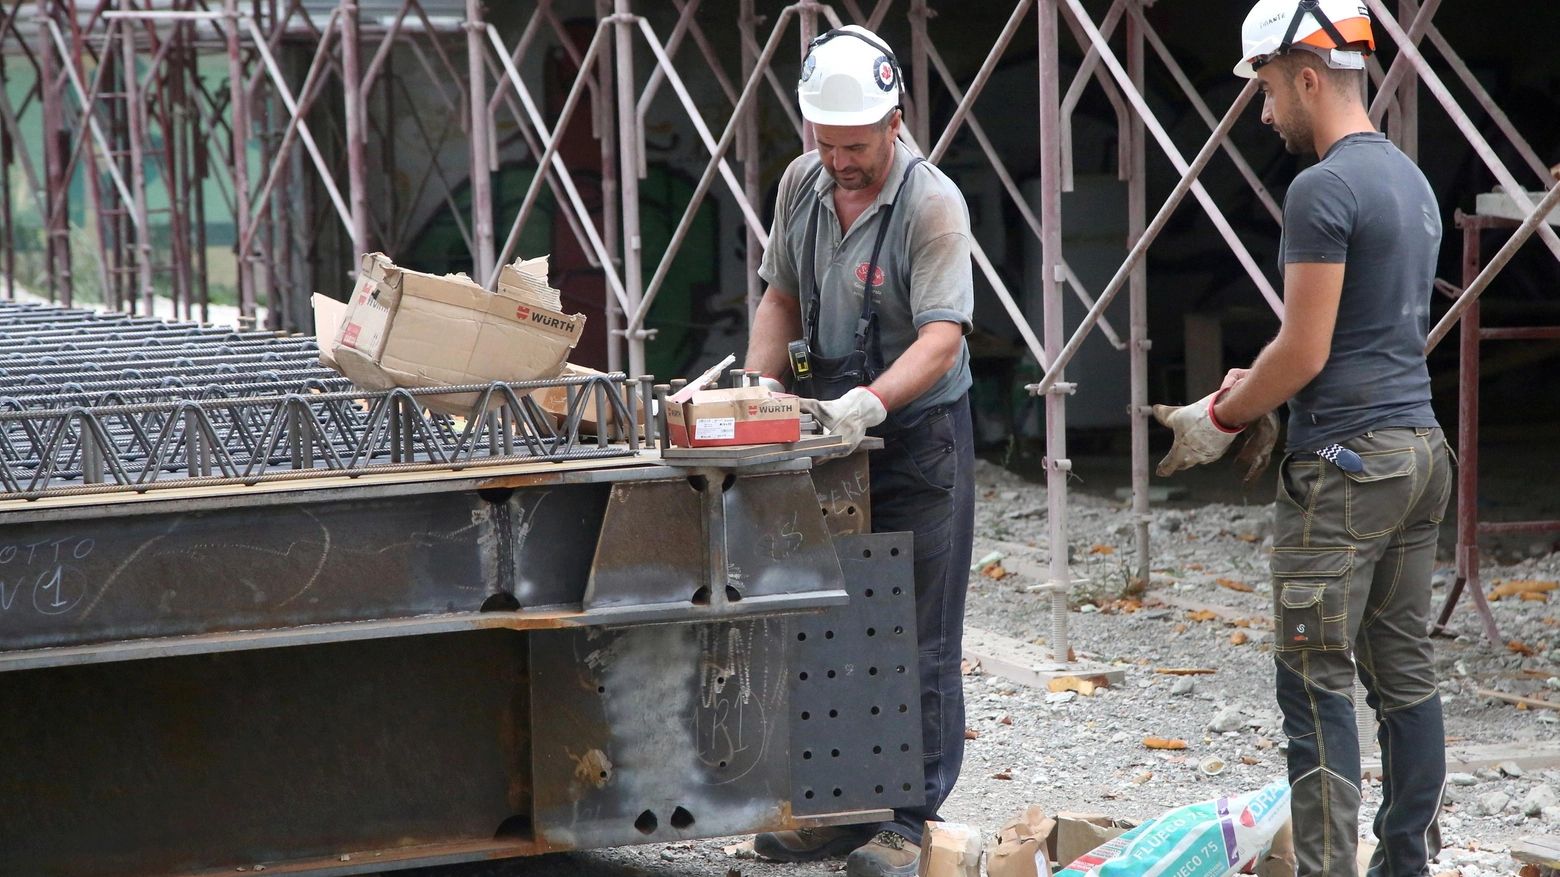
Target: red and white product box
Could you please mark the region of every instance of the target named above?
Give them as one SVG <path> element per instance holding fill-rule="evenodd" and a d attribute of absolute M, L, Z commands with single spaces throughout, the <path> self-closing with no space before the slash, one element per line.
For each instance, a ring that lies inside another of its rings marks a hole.
<path fill-rule="evenodd" d="M 735 388 L 697 391 L 689 401 L 668 405 L 667 424 L 674 445 L 692 448 L 795 442 L 800 440 L 800 401 L 794 396 L 773 394 L 763 387 Z"/>

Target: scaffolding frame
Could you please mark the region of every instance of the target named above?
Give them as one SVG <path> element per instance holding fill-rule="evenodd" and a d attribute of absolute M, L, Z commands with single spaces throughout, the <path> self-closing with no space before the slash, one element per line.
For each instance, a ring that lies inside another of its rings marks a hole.
<path fill-rule="evenodd" d="M 214 179 L 235 220 L 239 308 L 255 316 L 262 264 L 271 328 L 294 329 L 306 323 L 292 294 L 324 235 L 343 235 L 353 252 L 403 245 L 410 231 L 390 185 L 376 198 L 374 173 L 395 175 L 394 148 L 371 162 L 368 146 L 397 136 L 373 104 L 394 102 L 393 48 L 405 47 L 448 112 L 433 131 L 418 117 L 413 130 L 430 157 L 414 188 L 414 201 L 435 187 L 473 258 L 475 280 L 491 286 L 536 211 L 544 184 L 588 261 L 607 281 L 608 369 L 643 376 L 649 314 L 703 202 L 719 179 L 742 214 L 748 269 L 746 303 L 750 317 L 763 291 L 755 271 L 769 232 L 761 222 L 759 96 L 771 91 L 806 150 L 813 141 L 774 62 L 804 51 L 819 28 L 853 21 L 877 28 L 896 7 L 908 18 L 911 36 L 904 142 L 938 162 L 966 129 L 1042 249 L 1039 331 L 977 241 L 972 255 L 1044 376 L 1028 390 L 1044 400 L 1050 562 L 1046 586 L 1053 608 L 1052 651 L 1060 661 L 1072 656 L 1065 617 L 1069 592 L 1067 398 L 1077 387 L 1064 370 L 1095 328 L 1129 357 L 1134 584 L 1146 587 L 1151 567 L 1148 437 L 1148 249 L 1187 195 L 1192 195 L 1272 312 L 1282 317 L 1282 299 L 1199 178 L 1222 151 L 1273 221 L 1282 223 L 1281 208 L 1228 135 L 1258 91 L 1250 82 L 1218 118 L 1146 18 L 1150 0 L 1114 0 L 1097 23 L 1080 0 L 1018 0 L 971 82 L 958 83 L 932 40 L 930 0 L 797 2 L 765 17 L 750 0 L 737 3 L 739 69 L 734 76 L 700 23 L 703 0 L 672 0 L 677 21 L 664 39 L 630 0 L 595 0 L 595 26 L 582 49 L 547 0 L 536 0 L 512 45 L 485 19 L 482 0 L 466 0 L 461 21 L 434 20 L 420 0 L 403 0 L 391 19 L 365 22 L 358 1 L 339 0 L 322 20 L 299 0 L 11 0 L 0 6 L 0 52 L 29 64 L 39 84 L 16 106 L 0 91 L 0 184 L 8 182 L 13 157 L 43 211 L 51 299 L 73 303 L 69 191 L 78 167 L 85 168 L 108 307 L 149 311 L 156 277 L 163 274 L 184 316 L 210 319 L 205 260 L 205 180 Z M 1399 50 L 1388 70 L 1371 59 L 1372 116 L 1410 156 L 1417 159 L 1420 86 L 1434 97 L 1520 208 L 1540 217 L 1555 193 L 1536 206 L 1417 47 L 1427 40 L 1547 189 L 1549 171 L 1433 23 L 1442 0 L 1398 0 L 1396 18 L 1382 0 L 1367 0 L 1383 40 Z M 1072 183 L 1072 115 L 1087 88 L 1100 87 L 1115 112 L 1119 134 L 1118 176 L 1128 184 L 1128 255 L 1098 296 L 1086 289 L 1062 251 L 1061 195 Z M 1038 36 L 1040 198 L 1032 209 L 975 115 L 975 104 L 1031 13 Z M 665 252 L 653 267 L 643 264 L 639 181 L 646 173 L 645 125 L 649 107 L 669 93 L 709 158 Z M 1191 161 L 1184 156 L 1145 99 L 1146 68 L 1156 58 L 1211 131 Z M 498 123 L 512 119 L 537 169 L 507 230 L 494 222 L 493 174 L 499 169 Z M 587 99 L 601 158 L 601 220 L 594 218 L 560 152 L 562 135 Z M 549 120 L 522 72 L 526 59 L 555 43 L 575 67 L 561 111 Z M 724 122 L 709 122 L 678 70 L 677 57 L 691 44 L 728 105 Z M 1181 177 L 1151 218 L 1145 180 L 1150 137 Z M 463 134 L 469 147 L 470 215 L 460 210 L 441 148 Z M 1498 257 L 1462 292 L 1434 339 L 1471 306 L 1505 261 Z M 9 292 L 14 263 L 10 185 L 0 185 L 1 243 Z M 151 239 L 151 188 L 162 186 L 172 241 L 163 248 Z M 47 133 L 36 161 L 22 141 L 20 119 L 37 105 Z M 1085 54 L 1070 83 L 1061 82 L 1062 25 Z M 1508 247 L 1535 235 L 1560 258 L 1560 236 L 1540 221 L 1519 226 Z M 197 62 L 207 56 L 226 58 L 227 91 L 208 89 Z M 940 85 L 957 106 L 941 131 L 933 131 L 932 90 Z M 286 70 L 277 58 L 284 43 L 312 46 L 306 70 Z M 1103 314 L 1125 288 L 1131 317 L 1124 337 Z M 1070 335 L 1063 324 L 1063 297 L 1069 293 L 1089 309 Z M 341 118 L 311 113 L 339 87 Z M 310 206 L 299 196 L 306 181 L 326 195 Z M 648 51 L 651 73 L 642 83 L 634 54 Z"/>

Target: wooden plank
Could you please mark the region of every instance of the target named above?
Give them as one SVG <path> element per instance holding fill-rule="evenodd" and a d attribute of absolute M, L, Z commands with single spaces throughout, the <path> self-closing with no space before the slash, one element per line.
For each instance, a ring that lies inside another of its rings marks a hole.
<path fill-rule="evenodd" d="M 1560 837 L 1545 835 L 1538 835 L 1524 838 L 1513 843 L 1510 849 L 1511 856 L 1519 861 L 1553 869 L 1560 869 Z"/>
<path fill-rule="evenodd" d="M 975 628 L 966 627 L 964 634 L 963 658 L 983 672 L 1015 683 L 1048 691 L 1052 680 L 1070 676 L 1111 687 L 1120 687 L 1125 682 L 1125 670 L 1119 667 L 1088 661 L 1060 662 L 1052 660 L 1042 647 L 1015 639 Z"/>
<path fill-rule="evenodd" d="M 1560 741 L 1448 746 L 1446 752 L 1447 771 L 1469 773 L 1485 767 L 1493 767 L 1504 762 L 1513 762 L 1522 768 L 1532 770 L 1552 769 L 1560 766 Z M 1362 773 L 1375 778 L 1381 776 L 1381 765 L 1378 757 L 1362 761 Z"/>
<path fill-rule="evenodd" d="M 1268 614 L 1262 610 L 1241 609 L 1203 601 L 1160 590 L 1154 590 L 1145 595 L 1145 603 L 1159 602 L 1167 606 L 1189 610 L 1211 612 L 1223 620 L 1231 621 L 1264 617 Z"/>
<path fill-rule="evenodd" d="M 846 448 L 844 440 L 831 435 L 805 437 L 795 443 L 747 445 L 697 448 L 672 447 L 661 451 L 660 457 L 667 465 L 725 467 L 756 465 L 807 456 L 822 456 L 842 451 Z"/>
<path fill-rule="evenodd" d="M 1560 711 L 1560 702 L 1521 696 L 1482 688 L 1477 690 L 1477 695 L 1529 708 L 1544 709 Z"/>

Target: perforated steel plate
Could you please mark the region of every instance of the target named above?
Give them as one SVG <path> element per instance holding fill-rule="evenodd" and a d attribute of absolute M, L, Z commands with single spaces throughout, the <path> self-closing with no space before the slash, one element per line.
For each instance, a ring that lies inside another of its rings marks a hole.
<path fill-rule="evenodd" d="M 835 537 L 850 604 L 793 619 L 790 711 L 793 813 L 804 815 L 909 806 L 925 801 L 912 560 L 912 536 L 908 532 Z"/>

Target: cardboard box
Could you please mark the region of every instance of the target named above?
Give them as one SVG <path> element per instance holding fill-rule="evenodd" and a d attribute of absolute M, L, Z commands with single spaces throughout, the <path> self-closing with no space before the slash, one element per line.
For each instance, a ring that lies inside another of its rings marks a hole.
<path fill-rule="evenodd" d="M 1045 842 L 1055 822 L 1044 815 L 1040 807 L 1033 805 L 1008 821 L 988 846 L 986 852 L 986 866 L 989 877 L 1051 877 L 1052 872 Z"/>
<path fill-rule="evenodd" d="M 668 429 L 674 444 L 691 448 L 793 442 L 800 441 L 800 405 L 796 396 L 774 395 L 764 387 L 727 388 L 694 392 L 690 401 L 668 405 Z"/>
<path fill-rule="evenodd" d="M 381 253 L 364 255 L 358 281 L 330 351 L 339 371 L 363 389 L 380 390 L 549 379 L 558 377 L 569 351 L 579 342 L 586 318 L 581 314 L 569 315 L 535 305 L 532 295 L 490 293 L 463 275 L 435 276 L 398 267 Z M 453 414 L 469 414 L 478 397 L 476 393 L 423 396 L 420 401 L 433 410 Z"/>
<path fill-rule="evenodd" d="M 530 395 L 544 411 L 551 415 L 555 426 L 561 426 L 568 414 L 568 393 L 566 387 L 550 387 L 534 391 Z M 593 436 L 597 434 L 597 410 L 593 401 L 585 404 L 581 413 L 580 433 Z M 577 377 L 606 374 L 602 372 L 586 367 L 566 362 L 559 377 Z M 611 427 L 616 423 L 616 415 L 610 405 L 607 409 L 607 424 Z"/>
<path fill-rule="evenodd" d="M 980 864 L 982 853 L 982 846 L 979 832 L 971 826 L 953 823 L 926 822 L 918 868 L 918 877 L 980 877 Z"/>
<path fill-rule="evenodd" d="M 340 370 L 332 354 L 333 342 L 344 319 L 347 308 L 347 304 L 314 292 L 310 298 L 314 317 L 316 339 L 320 350 L 319 360 L 321 364 L 339 372 Z"/>
<path fill-rule="evenodd" d="M 1061 867 L 1066 867 L 1081 857 L 1136 826 L 1135 820 L 1117 819 L 1105 814 L 1087 814 L 1063 812 L 1057 814 L 1053 849 L 1054 859 Z"/>

